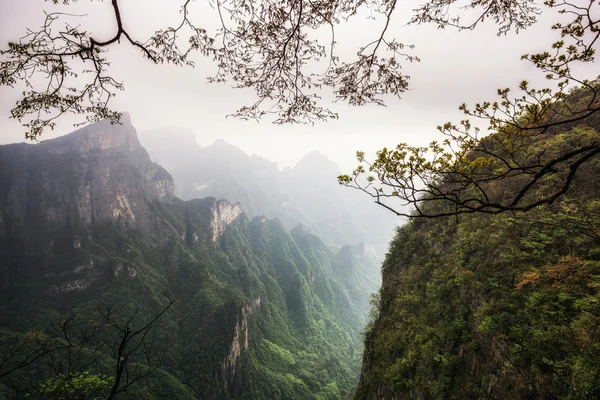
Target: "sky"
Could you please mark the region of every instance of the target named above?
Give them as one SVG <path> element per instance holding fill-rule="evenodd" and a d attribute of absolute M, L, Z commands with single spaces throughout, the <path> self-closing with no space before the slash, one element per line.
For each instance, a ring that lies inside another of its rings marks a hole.
<path fill-rule="evenodd" d="M 188 128 L 195 132 L 198 144 L 206 146 L 221 138 L 250 154 L 258 154 L 277 163 L 280 168 L 293 165 L 304 155 L 313 150 L 326 154 L 347 173 L 356 165 L 355 152 L 359 150 L 372 154 L 383 146 L 392 147 L 401 142 L 422 146 L 441 137 L 434 127 L 449 121 L 459 122 L 464 116 L 457 109 L 460 104 L 494 99 L 496 88 L 515 87 L 524 79 L 545 84 L 533 67 L 519 58 L 522 54 L 545 50 L 559 36 L 548 29 L 557 17 L 548 12 L 542 14 L 537 24 L 525 31 L 497 37 L 494 23 L 488 23 L 473 31 L 439 30 L 432 26 L 406 25 L 419 0 L 402 0 L 390 27 L 389 35 L 404 43 L 416 45 L 412 53 L 421 58 L 420 62 L 405 65 L 404 72 L 411 76 L 411 90 L 403 95 L 402 99 L 386 98 L 387 107 L 374 106 L 354 107 L 338 103 L 330 105 L 339 115 L 339 121 L 317 122 L 313 125 L 273 125 L 268 118 L 259 122 L 238 120 L 225 116 L 253 100 L 253 91 L 232 89 L 228 84 L 208 84 L 205 79 L 217 70 L 211 60 L 199 57 L 195 69 L 153 64 L 128 44 L 120 44 L 109 50 L 111 74 L 125 84 L 125 91 L 119 93 L 112 104 L 116 110 L 129 112 L 134 125 L 139 131 L 161 128 Z M 174 24 L 178 17 L 178 4 L 184 2 L 175 0 L 120 0 L 121 11 L 125 27 L 135 38 L 145 38 L 158 28 Z M 0 0 L 0 47 L 5 48 L 8 41 L 16 40 L 25 33 L 25 27 L 39 27 L 44 19 L 43 11 L 57 8 L 42 0 Z M 110 2 L 81 0 L 73 5 L 57 7 L 65 12 L 87 14 L 76 20 L 98 38 L 107 38 L 115 27 Z M 342 57 L 354 54 L 359 46 L 373 39 L 384 23 L 383 19 L 370 20 L 364 15 L 358 15 L 337 29 L 338 48 Z M 20 90 L 0 87 L 0 144 L 23 141 L 23 129 L 17 121 L 9 118 L 10 111 L 20 94 Z M 216 27 L 216 15 L 206 4 L 198 0 L 192 11 L 192 19 L 209 30 Z M 54 132 L 45 133 L 43 140 L 73 131 L 72 119 L 64 118 Z M 581 71 L 588 78 L 593 78 L 598 74 L 596 65 L 590 65 Z"/>

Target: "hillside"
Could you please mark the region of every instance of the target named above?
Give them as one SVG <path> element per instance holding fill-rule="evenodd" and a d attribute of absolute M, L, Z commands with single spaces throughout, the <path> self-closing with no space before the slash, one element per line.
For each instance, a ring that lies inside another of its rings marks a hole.
<path fill-rule="evenodd" d="M 482 213 L 414 220 L 398 229 L 383 266 L 383 283 L 375 313 L 379 315 L 369 326 L 365 342 L 365 352 L 357 399 L 439 399 L 596 399 L 600 398 L 600 170 L 600 158 L 596 156 L 580 166 L 568 191 L 556 201 L 526 212 L 508 212 L 495 215 Z M 541 154 L 548 159 L 575 147 L 598 142 L 599 119 L 595 116 L 577 123 L 561 126 L 535 138 L 530 145 L 528 154 Z M 511 198 L 518 190 L 519 179 L 495 179 L 486 187 L 491 196 Z M 555 189 L 565 173 L 558 169 L 541 181 L 528 196 L 533 199 Z M 429 205 L 424 211 L 441 214 L 443 205 Z"/>
<path fill-rule="evenodd" d="M 106 345 L 114 343 L 116 331 L 109 324 L 98 330 L 99 310 L 111 310 L 120 322 L 132 317 L 135 325 L 154 317 L 164 306 L 164 291 L 176 301 L 148 334 L 146 346 L 125 363 L 132 370 L 145 363 L 146 349 L 159 368 L 140 384 L 136 384 L 118 398 L 287 399 L 338 399 L 348 397 L 357 383 L 362 349 L 360 333 L 366 321 L 368 292 L 374 289 L 373 279 L 363 283 L 364 270 L 374 267 L 364 248 L 346 248 L 336 255 L 317 237 L 299 227 L 288 232 L 279 221 L 258 217 L 250 219 L 240 205 L 210 197 L 185 201 L 175 197 L 172 176 L 152 161 L 138 142 L 135 130 L 126 116 L 122 127 L 100 122 L 63 137 L 36 144 L 0 145 L 0 398 L 47 397 L 52 379 L 77 372 L 112 376 L 116 358 Z M 19 338 L 27 338 L 29 329 L 41 330 L 73 316 L 83 333 L 89 323 L 98 336 L 76 353 L 65 347 L 8 376 L 2 375 L 27 353 L 9 356 Z M 85 362 L 83 355 L 95 354 L 94 362 Z"/>

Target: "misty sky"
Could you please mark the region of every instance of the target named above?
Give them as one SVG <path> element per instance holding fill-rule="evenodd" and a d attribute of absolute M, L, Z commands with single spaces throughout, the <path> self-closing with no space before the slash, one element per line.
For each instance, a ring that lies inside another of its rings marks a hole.
<path fill-rule="evenodd" d="M 207 145 L 221 137 L 251 154 L 256 153 L 279 164 L 280 168 L 294 164 L 305 154 L 312 150 L 319 150 L 348 171 L 355 166 L 354 153 L 358 150 L 372 152 L 384 146 L 393 146 L 397 143 L 425 144 L 440 137 L 434 127 L 448 121 L 459 121 L 463 115 L 456 110 L 459 104 L 494 99 L 496 88 L 515 87 L 521 79 L 544 83 L 533 67 L 519 59 L 522 54 L 544 50 L 559 36 L 548 28 L 557 16 L 547 13 L 542 15 L 538 24 L 524 32 L 497 37 L 495 25 L 489 23 L 472 32 L 458 32 L 451 30 L 438 30 L 432 26 L 405 26 L 411 12 L 420 2 L 413 0 L 403 0 L 388 34 L 403 43 L 415 45 L 414 54 L 422 58 L 420 63 L 407 64 L 403 70 L 411 76 L 412 90 L 404 95 L 402 100 L 388 99 L 386 107 L 369 106 L 357 108 L 339 103 L 330 107 L 339 114 L 340 120 L 306 125 L 278 126 L 265 119 L 259 123 L 226 118 L 227 114 L 252 101 L 253 91 L 232 90 L 227 84 L 206 84 L 206 78 L 217 70 L 210 60 L 198 57 L 195 69 L 152 64 L 128 44 L 117 45 L 108 52 L 112 75 L 125 84 L 125 91 L 118 94 L 113 104 L 116 109 L 129 112 L 138 131 L 164 127 L 188 127 L 196 133 L 198 144 Z M 125 28 L 136 38 L 144 39 L 155 30 L 176 23 L 180 0 L 120 0 Z M 43 11 L 54 7 L 42 0 L 0 0 L 0 46 L 23 35 L 26 27 L 40 27 L 44 17 Z M 108 38 L 115 26 L 110 2 L 80 0 L 75 6 L 61 7 L 63 11 L 88 14 L 78 22 L 101 39 Z M 363 14 L 338 27 L 337 35 L 340 55 L 352 56 L 360 45 L 372 41 L 384 20 L 367 20 Z M 20 91 L 0 87 L 0 143 L 22 141 L 23 130 L 18 123 L 8 117 Z M 191 19 L 210 30 L 216 26 L 214 12 L 199 0 Z M 44 139 L 75 130 L 66 119 L 54 132 L 47 132 Z M 597 67 L 589 65 L 583 75 L 591 79 L 598 74 Z"/>

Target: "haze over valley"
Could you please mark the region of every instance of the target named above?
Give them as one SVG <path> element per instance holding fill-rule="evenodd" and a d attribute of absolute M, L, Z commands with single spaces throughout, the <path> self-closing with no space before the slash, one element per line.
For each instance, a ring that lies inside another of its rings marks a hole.
<path fill-rule="evenodd" d="M 352 2 L 347 0 L 104 0 L 89 2 L 70 0 L 0 1 L 0 400 L 47 399 L 59 400 L 126 399 L 287 400 L 512 399 L 600 400 L 600 78 L 595 57 L 600 45 L 600 1 L 454 0 Z"/>

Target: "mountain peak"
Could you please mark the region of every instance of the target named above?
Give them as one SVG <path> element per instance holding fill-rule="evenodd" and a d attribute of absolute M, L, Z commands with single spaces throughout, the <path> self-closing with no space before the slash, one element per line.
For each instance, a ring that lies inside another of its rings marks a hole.
<path fill-rule="evenodd" d="M 228 142 L 221 138 L 215 140 L 211 146 L 208 146 L 204 149 L 210 149 L 210 148 L 214 149 L 218 151 L 225 152 L 228 154 L 232 154 L 245 159 L 249 159 L 251 157 L 237 146 Z"/>
<path fill-rule="evenodd" d="M 240 148 L 228 142 L 224 139 L 223 138 L 219 138 L 219 139 L 214 140 L 213 144 L 214 146 L 229 147 L 238 149 Z"/>
<path fill-rule="evenodd" d="M 325 155 L 317 151 L 312 151 L 306 155 L 291 169 L 290 174 L 295 179 L 299 179 L 303 181 L 319 181 L 325 179 L 333 179 L 342 173 L 338 165 L 332 161 Z"/>
<path fill-rule="evenodd" d="M 14 223 L 3 226 L 6 234 L 37 230 L 37 224 L 44 223 L 57 229 L 82 229 L 98 221 L 116 221 L 125 225 L 138 228 L 149 236 L 158 237 L 153 231 L 148 204 L 155 200 L 164 201 L 173 199 L 173 180 L 168 172 L 151 161 L 146 151 L 140 146 L 135 129 L 126 116 L 121 125 L 105 120 L 89 125 L 70 134 L 34 145 L 0 146 L 0 193 L 3 205 L 11 210 Z M 38 198 L 53 199 L 47 203 L 39 202 Z M 39 216 L 37 220 L 29 218 L 32 213 Z M 35 221 L 30 227 L 25 221 Z"/>
<path fill-rule="evenodd" d="M 136 130 L 131 123 L 129 113 L 123 113 L 119 124 L 108 120 L 102 120 L 91 124 L 77 130 L 67 135 L 44 141 L 39 145 L 47 149 L 51 152 L 57 154 L 77 152 L 75 153 L 86 154 L 91 151 L 103 150 L 132 152 L 142 149 L 138 139 Z"/>
<path fill-rule="evenodd" d="M 328 156 L 318 151 L 311 151 L 302 158 L 294 167 L 294 169 L 301 168 L 306 165 L 320 166 L 318 168 L 325 167 L 331 169 L 336 168 L 334 169 L 339 169 L 336 163 L 330 160 Z"/>
<path fill-rule="evenodd" d="M 318 161 L 322 162 L 333 163 L 326 154 L 321 153 L 320 151 L 314 150 L 305 155 L 300 161 L 299 163 L 303 161 Z"/>

